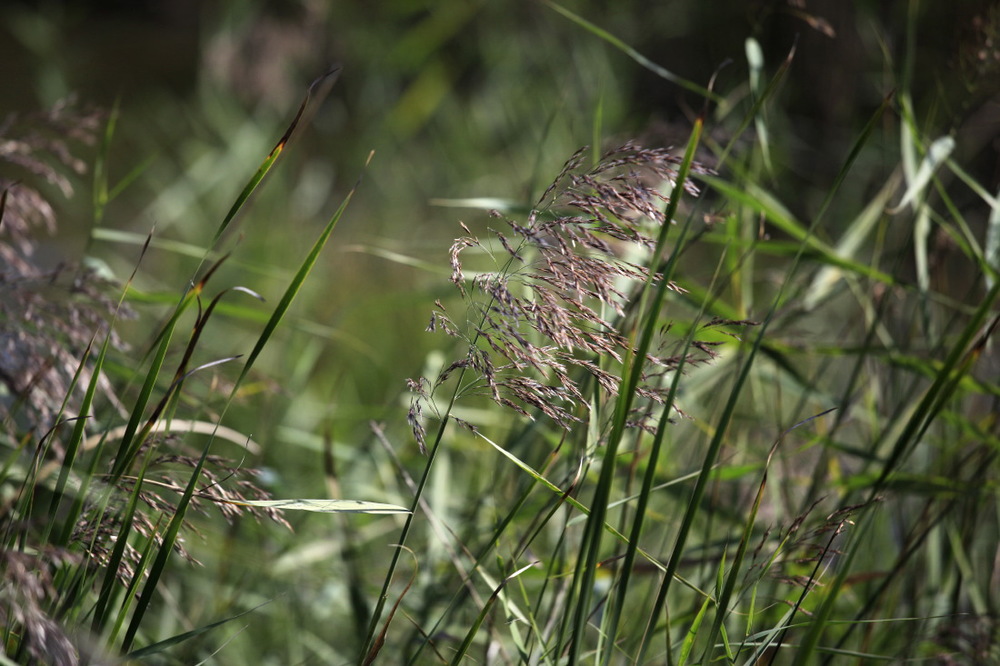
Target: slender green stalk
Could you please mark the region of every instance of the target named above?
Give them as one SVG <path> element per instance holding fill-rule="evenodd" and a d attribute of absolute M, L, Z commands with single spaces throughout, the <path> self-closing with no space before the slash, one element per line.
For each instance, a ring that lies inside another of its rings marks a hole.
<path fill-rule="evenodd" d="M 662 276 L 653 291 L 650 281 L 644 290 L 641 322 L 642 328 L 634 356 L 627 356 L 623 374 L 627 378 L 618 394 L 610 432 L 604 450 L 600 476 L 595 491 L 582 542 L 586 557 L 579 562 L 573 579 L 578 593 L 573 613 L 572 631 L 568 656 L 569 664 L 576 664 L 581 656 L 586 630 L 587 619 L 591 612 L 591 598 L 599 560 L 602 537 L 616 469 L 618 448 L 624 435 L 633 399 L 643 371 L 643 363 L 658 325 L 658 312 L 664 301 L 672 273 L 672 269 L 678 255 L 676 249 L 666 261 Z M 669 221 L 673 220 L 680 202 L 683 185 L 689 174 L 703 126 L 703 120 L 699 118 L 695 124 L 676 178 L 665 214 L 665 222 L 660 231 L 653 257 L 655 266 L 664 254 L 668 237 Z M 683 230 L 675 247 L 683 246 Z M 610 652 L 605 652 L 605 659 L 610 658 Z"/>

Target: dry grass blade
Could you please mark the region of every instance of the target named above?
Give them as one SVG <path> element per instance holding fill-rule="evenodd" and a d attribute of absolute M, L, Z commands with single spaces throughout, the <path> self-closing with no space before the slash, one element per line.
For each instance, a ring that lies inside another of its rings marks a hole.
<path fill-rule="evenodd" d="M 403 545 L 397 544 L 394 548 L 404 550 L 414 557 L 414 569 L 408 582 L 394 603 L 387 616 L 382 629 L 374 639 L 369 649 L 362 662 L 364 666 L 369 666 L 375 662 L 385 643 L 385 638 L 392 620 L 395 614 L 406 595 L 416 580 L 418 572 L 418 561 L 414 553 Z"/>

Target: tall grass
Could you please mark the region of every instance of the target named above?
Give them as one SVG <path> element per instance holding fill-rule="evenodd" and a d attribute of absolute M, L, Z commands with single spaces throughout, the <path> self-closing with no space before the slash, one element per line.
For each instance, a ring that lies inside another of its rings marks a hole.
<path fill-rule="evenodd" d="M 604 272 L 583 265 L 597 243 L 552 231 L 550 219 L 591 227 L 622 241 L 608 220 L 630 196 L 585 179 L 588 194 L 604 201 L 574 216 L 536 202 L 524 223 L 508 222 L 518 243 L 493 230 L 490 244 L 468 232 L 452 248 L 453 282 L 464 284 L 460 254 L 478 247 L 496 266 L 468 280 L 468 312 L 459 316 L 437 309 L 430 325 L 460 339 L 466 352 L 432 379 L 411 382 L 417 398 L 409 414 L 419 444 L 425 441 L 424 417 L 433 416 L 427 463 L 400 540 L 424 555 L 421 568 L 454 567 L 453 574 L 428 574 L 423 589 L 397 588 L 395 603 L 418 594 L 408 619 L 415 629 L 390 648 L 396 613 L 380 617 L 398 559 L 392 559 L 360 662 L 391 649 L 411 663 L 461 661 L 472 655 L 502 663 L 796 663 L 925 659 L 989 660 L 994 625 L 985 596 L 991 565 L 972 571 L 966 551 L 974 543 L 995 553 L 995 530 L 979 533 L 973 513 L 993 523 L 990 482 L 996 435 L 986 429 L 997 386 L 977 369 L 997 324 L 995 270 L 940 177 L 953 141 L 927 139 L 913 122 L 906 89 L 888 95 L 857 135 L 817 212 L 804 223 L 768 189 L 765 168 L 770 168 L 767 119 L 783 66 L 769 82 L 756 75 L 744 117 L 734 108 L 733 126 L 757 130 L 752 149 L 734 153 L 740 134 L 714 149 L 716 174 L 696 175 L 714 194 L 682 205 L 677 174 L 656 179 L 670 194 L 659 214 L 642 209 L 637 216 L 660 224 L 661 237 L 638 255 L 620 246 L 614 250 L 660 280 L 621 297 L 622 319 L 572 319 L 546 289 L 553 284 L 562 297 L 602 292 L 556 278 L 549 251 L 592 281 Z M 865 155 L 884 148 L 884 115 L 899 112 L 902 161 L 871 201 L 852 206 L 839 201 Z M 663 402 L 630 434 L 625 427 L 637 387 L 655 331 L 675 333 L 673 363 L 659 379 Z M 960 301 L 932 292 L 928 238 L 931 218 L 961 248 L 970 271 Z M 703 325 L 760 325 L 711 339 L 719 362 L 695 369 L 687 354 L 706 345 Z M 704 286 L 685 278 L 686 253 L 704 259 L 707 242 L 724 249 Z M 491 434 L 474 422 L 477 394 L 529 420 L 524 427 L 487 415 Z M 579 326 L 590 335 L 617 334 L 630 341 L 627 355 L 578 344 Z M 825 222 L 832 209 L 854 211 L 838 239 L 826 230 Z M 434 528 L 424 547 L 411 543 L 420 508 Z M 894 227 L 916 222 L 916 235 L 888 253 Z M 770 264 L 765 300 L 759 304 L 756 267 Z M 960 175 L 986 208 L 996 206 L 991 194 Z M 683 162 L 685 172 L 699 144 L 699 120 Z M 495 453 L 493 462 L 471 462 L 469 448 Z M 916 273 L 907 275 L 900 258 L 912 251 Z M 539 374 L 512 384 L 505 377 L 529 369 Z M 671 425 L 682 406 L 696 421 Z M 761 52 L 751 40 L 747 51 L 753 63 Z M 920 593 L 906 593 L 916 579 Z"/>
<path fill-rule="evenodd" d="M 350 201 L 350 193 L 324 228 L 274 308 L 245 360 L 239 355 L 191 365 L 218 304 L 233 294 L 259 295 L 242 285 L 221 290 L 206 303 L 202 297 L 225 256 L 197 273 L 125 381 L 139 385 L 129 407 L 121 409 L 105 372 L 109 350 L 123 345 L 112 332 L 129 290 L 130 279 L 117 305 L 101 296 L 102 281 L 82 269 L 63 293 L 37 294 L 39 284 L 57 288 L 59 272 L 41 273 L 31 260 L 31 240 L 2 246 L 12 269 L 4 274 L 5 385 L 14 399 L 5 413 L 5 443 L 12 448 L 4 468 L 4 481 L 12 490 L 3 525 L 6 596 L 3 617 L 7 653 L 18 661 L 69 664 L 120 654 L 136 658 L 147 657 L 225 623 L 228 619 L 132 650 L 173 552 L 192 560 L 182 534 L 193 530 L 186 512 L 214 506 L 230 522 L 249 512 L 290 527 L 281 510 L 362 513 L 406 512 L 394 505 L 346 500 L 273 500 L 253 479 L 260 472 L 211 451 L 215 440 L 228 438 L 252 455 L 259 447 L 251 438 L 220 426 L 228 408 L 304 282 Z M 92 117 L 58 108 L 28 123 L 66 125 L 52 140 L 32 141 L 31 128 L 9 140 L 26 147 L 10 155 L 57 183 L 60 175 L 46 157 L 68 155 L 66 140 L 93 128 Z M 243 364 L 214 423 L 183 419 L 180 395 L 197 374 L 239 360 Z M 39 192 L 12 183 L 5 186 L 3 203 L 11 202 L 13 230 L 21 234 L 50 209 Z M 279 157 L 311 99 L 308 95 L 288 129 L 244 188 L 212 239 L 219 240 Z M 192 307 L 197 309 L 173 370 L 167 365 L 175 334 Z M 177 433 L 208 434 L 203 444 L 176 441 Z M 89 340 L 69 324 L 73 321 L 96 329 Z M 332 70 L 312 84 L 310 96 L 337 72 Z M 97 402 L 99 386 L 115 402 L 106 406 Z M 88 641 L 74 641 L 72 633 L 88 627 Z M 62 404 L 53 404 L 50 392 L 63 395 Z M 121 428 L 111 424 L 124 416 L 128 422 Z"/>
<path fill-rule="evenodd" d="M 300 390 L 321 352 L 298 341 L 320 329 L 321 313 L 298 317 L 292 305 L 316 275 L 324 248 L 347 211 L 376 196 L 355 186 L 309 239 L 280 239 L 282 252 L 302 241 L 298 260 L 245 258 L 235 232 L 289 140 L 330 78 L 317 80 L 288 130 L 220 219 L 195 243 L 170 245 L 154 234 L 141 248 L 190 255 L 197 268 L 161 278 L 171 290 L 142 290 L 145 258 L 119 292 L 90 273 L 44 272 L 11 240 L 3 242 L 3 527 L 3 620 L 6 657 L 15 662 L 315 663 L 782 664 L 903 662 L 988 663 L 996 655 L 996 362 L 998 209 L 995 196 L 960 159 L 960 141 L 918 114 L 911 87 L 916 49 L 909 48 L 818 193 L 793 189 L 784 84 L 798 54 L 770 64 L 754 38 L 745 43 L 745 81 L 688 82 L 581 13 L 547 2 L 545 10 L 572 30 L 701 99 L 684 147 L 672 151 L 629 143 L 604 151 L 604 107 L 586 110 L 597 145 L 571 155 L 540 196 L 510 195 L 494 177 L 490 199 L 440 199 L 441 204 L 471 208 L 444 263 L 435 267 L 414 248 L 351 246 L 401 265 L 425 267 L 434 284 L 401 297 L 426 304 L 434 337 L 403 329 L 355 341 L 348 367 L 410 379 L 408 394 L 365 396 L 363 379 L 327 378 L 328 394 Z M 2 232 L 27 233 L 33 223 L 53 224 L 39 190 L 4 182 Z M 33 142 L 36 173 L 57 183 L 72 127 L 93 142 L 101 125 L 86 113 L 56 132 L 57 143 Z M 106 224 L 115 198 L 139 173 L 112 184 L 107 169 L 117 116 L 111 115 L 97 162 L 94 219 Z M 386 115 L 394 136 L 414 138 L 441 98 L 412 94 Z M 306 454 L 329 498 L 308 501 L 290 460 Z M 459 16 L 428 15 L 426 33 L 458 39 L 475 10 Z M 124 316 L 158 322 L 132 352 L 126 350 Z M 564 138 L 536 143 L 533 175 L 566 158 L 552 151 Z M 364 292 L 339 261 L 323 293 Z M 431 56 L 417 90 L 440 90 L 448 70 Z M 436 350 L 403 368 L 385 361 L 405 356 L 377 345 Z M 311 430 L 270 424 L 282 399 Z M 280 245 L 266 230 L 246 224 L 247 244 Z M 342 513 L 298 518 L 283 509 Z M 281 350 L 268 377 L 259 362 Z M 280 294 L 272 307 L 258 303 L 268 289 Z M 95 241 L 127 238 L 105 227 Z M 337 503 L 345 494 L 379 503 Z M 349 424 L 368 421 L 367 437 Z"/>

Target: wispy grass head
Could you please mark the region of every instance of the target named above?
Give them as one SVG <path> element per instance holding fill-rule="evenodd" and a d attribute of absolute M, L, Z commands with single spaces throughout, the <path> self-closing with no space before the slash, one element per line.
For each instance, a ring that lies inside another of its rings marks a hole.
<path fill-rule="evenodd" d="M 660 227 L 668 223 L 664 211 L 675 183 L 680 160 L 668 151 L 627 144 L 604 155 L 592 169 L 584 166 L 585 148 L 573 155 L 522 224 L 495 211 L 492 216 L 504 222 L 507 230 L 491 229 L 489 241 L 481 240 L 463 224 L 466 235 L 456 240 L 451 249 L 452 280 L 470 305 L 464 326 L 450 317 L 439 302 L 428 329 L 442 331 L 467 342 L 467 353 L 447 366 L 433 382 L 423 379 L 409 383 L 417 394 L 410 411 L 410 422 L 422 449 L 425 437 L 421 423 L 422 403 L 455 372 L 474 373 L 475 380 L 463 384 L 461 391 L 486 394 L 496 403 L 530 419 L 541 413 L 566 430 L 583 420 L 591 400 L 585 384 L 593 379 L 607 396 L 616 396 L 621 384 L 620 365 L 635 362 L 636 350 L 630 337 L 630 307 L 643 285 L 664 279 L 650 269 Z M 640 360 L 646 368 L 636 394 L 642 399 L 631 423 L 644 428 L 649 405 L 664 402 L 663 375 L 677 368 L 683 359 L 660 350 Z M 464 253 L 475 248 L 494 258 L 495 270 L 466 275 Z M 702 345 L 684 361 L 693 364 L 712 357 L 710 345 Z M 683 188 L 694 197 L 698 188 L 688 180 Z"/>
<path fill-rule="evenodd" d="M 52 189 L 69 198 L 74 190 L 70 174 L 83 174 L 86 164 L 76 155 L 81 146 L 94 144 L 104 115 L 100 110 L 82 108 L 69 99 L 46 111 L 32 114 L 10 114 L 0 122 L 0 159 L 5 175 L 0 177 L 0 302 L 0 379 L 10 399 L 0 402 L 0 414 L 9 425 L 8 417 L 20 412 L 22 427 L 49 428 L 64 396 L 68 396 L 80 354 L 97 332 L 108 332 L 107 322 L 117 308 L 109 283 L 90 270 L 63 263 L 52 269 L 35 260 L 41 232 L 53 233 L 58 229 Z M 112 334 L 115 345 L 121 347 L 121 341 Z M 106 381 L 102 388 L 111 391 Z"/>
<path fill-rule="evenodd" d="M 45 187 L 56 189 L 67 199 L 73 194 L 73 184 L 67 173 L 84 174 L 87 165 L 75 153 L 80 145 L 92 145 L 96 140 L 104 114 L 99 110 L 82 108 L 70 99 L 59 103 L 49 110 L 32 114 L 8 114 L 0 123 L 0 161 L 4 168 L 0 181 L 0 191 L 3 195 L 3 218 L 0 224 L 0 259 L 9 271 L 25 274 L 33 269 L 27 258 L 32 255 L 37 244 L 35 239 L 39 228 L 53 234 L 56 230 L 56 217 L 49 195 L 43 193 Z"/>

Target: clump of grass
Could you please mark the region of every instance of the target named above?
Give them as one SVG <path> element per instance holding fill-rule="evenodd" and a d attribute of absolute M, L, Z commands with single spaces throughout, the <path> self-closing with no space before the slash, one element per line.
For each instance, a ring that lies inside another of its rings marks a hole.
<path fill-rule="evenodd" d="M 803 222 L 770 189 L 779 149 L 765 112 L 792 57 L 766 82 L 754 40 L 748 41 L 754 95 L 728 146 L 714 146 L 722 178 L 691 165 L 702 118 L 697 119 L 686 160 L 668 160 L 668 173 L 635 177 L 641 167 L 602 180 L 601 163 L 589 172 L 577 156 L 522 221 L 495 214 L 504 226 L 477 236 L 467 228 L 451 249 L 453 280 L 468 305 L 458 317 L 439 303 L 429 326 L 459 340 L 461 353 L 430 378 L 414 380 L 409 422 L 427 457 L 413 505 L 433 528 L 423 548 L 409 518 L 399 539 L 423 557 L 420 589 L 406 588 L 379 629 L 397 559 L 391 562 L 362 657 L 393 649 L 414 664 L 431 654 L 456 663 L 471 654 L 526 663 L 835 663 L 846 655 L 863 662 L 903 655 L 971 664 L 988 657 L 983 636 L 996 628 L 984 591 L 992 580 L 995 506 L 987 480 L 994 472 L 996 380 L 976 375 L 997 330 L 996 199 L 949 158 L 956 142 L 919 129 L 908 94 L 887 95 L 858 134 L 817 210 Z M 895 110 L 902 127 L 902 165 L 891 175 L 865 165 L 880 127 Z M 700 285 L 679 268 L 694 236 L 724 249 L 711 286 Z M 969 291 L 960 303 L 936 290 L 932 267 L 946 251 L 962 252 Z M 713 192 L 711 215 L 675 215 L 686 167 Z M 708 372 L 698 367 L 721 349 L 702 338 L 710 326 L 749 324 L 749 316 L 762 322 L 745 341 L 735 337 Z M 415 629 L 392 642 L 389 624 L 406 594 L 419 597 L 408 613 Z M 699 417 L 693 428 L 668 429 L 680 398 L 695 395 Z M 488 405 L 485 425 L 458 419 L 461 398 Z M 966 221 L 953 190 L 964 186 L 985 204 Z M 859 179 L 878 193 L 862 207 L 841 190 Z M 903 219 L 915 222 L 913 237 L 891 252 L 884 247 Z M 768 452 L 762 408 L 786 427 Z M 933 252 L 932 219 L 957 246 Z M 913 252 L 916 277 L 900 269 L 900 254 Z M 651 228 L 677 218 L 669 243 Z M 742 132 L 754 123 L 754 141 L 736 151 Z M 923 640 L 914 644 L 897 628 L 913 626 Z M 833 210 L 850 212 L 842 227 L 832 224 Z M 452 421 L 468 427 L 473 437 L 447 426 Z M 497 459 L 481 462 L 483 442 Z M 438 463 L 449 482 L 433 481 Z M 511 423 L 510 410 L 530 423 Z M 649 184 L 671 182 L 670 193 Z M 695 230 L 697 219 L 718 222 Z M 439 419 L 429 435 L 428 414 Z"/>
<path fill-rule="evenodd" d="M 171 539 L 164 533 L 165 517 L 177 515 L 178 501 L 198 461 L 175 436 L 155 435 L 151 427 L 170 399 L 166 395 L 133 447 L 128 428 L 101 431 L 105 422 L 129 418 L 136 424 L 146 405 L 140 398 L 130 412 L 113 381 L 102 369 L 107 352 L 124 353 L 127 347 L 114 330 L 115 320 L 134 313 L 112 294 L 121 288 L 90 270 L 65 263 L 51 270 L 37 263 L 38 231 L 57 231 L 55 207 L 38 186 L 9 180 L 4 182 L 0 247 L 5 269 L 0 274 L 0 379 L 4 388 L 2 402 L 3 445 L 7 450 L 2 478 L 6 499 L 1 530 L 5 602 L 0 609 L 8 654 L 20 660 L 72 665 L 88 653 L 92 642 L 80 632 L 83 618 L 92 613 L 91 629 L 99 635 L 104 628 L 111 599 L 149 579 L 149 557 L 160 547 L 194 561 L 179 538 Z M 77 145 L 94 143 L 103 114 L 62 104 L 45 113 L 7 119 L 3 124 L 0 159 L 71 197 L 73 185 L 60 169 L 82 173 L 85 163 L 74 155 Z M 255 471 L 219 456 L 208 456 L 203 473 L 205 482 L 191 502 L 202 511 L 211 503 L 230 521 L 247 511 L 247 503 L 268 497 L 252 479 Z M 251 511 L 287 524 L 276 511 L 264 508 Z M 131 604 L 128 592 L 116 621 L 121 624 Z M 123 442 L 116 455 L 112 442 L 116 435 Z"/>
<path fill-rule="evenodd" d="M 666 293 L 684 291 L 670 279 L 672 248 L 665 242 L 682 192 L 696 198 L 700 189 L 683 174 L 711 170 L 663 149 L 646 149 L 630 143 L 603 154 L 592 166 L 585 166 L 586 148 L 573 155 L 522 222 L 494 212 L 507 228 L 490 230 L 489 240 L 481 240 L 468 229 L 451 247 L 452 278 L 468 306 L 462 320 L 449 315 L 440 300 L 428 326 L 462 341 L 463 356 L 447 364 L 434 379 L 409 380 L 414 397 L 408 416 L 416 440 L 429 457 L 423 478 L 416 491 L 415 508 L 440 447 L 448 421 L 453 419 L 490 442 L 477 426 L 454 415 L 457 400 L 479 396 L 530 421 L 547 420 L 563 432 L 551 457 L 568 448 L 573 466 L 598 464 L 613 470 L 623 440 L 636 447 L 643 434 L 658 436 L 680 411 L 675 400 L 679 375 L 714 359 L 717 342 L 703 333 L 744 323 L 715 317 L 702 325 L 685 322 L 682 335 L 674 335 L 670 323 L 650 327 L 649 321 L 661 322 Z M 495 447 L 538 482 L 563 495 L 556 506 L 566 501 L 588 514 L 586 507 L 570 498 L 585 490 L 578 468 L 568 486 L 558 487 L 511 452 L 526 443 L 513 441 Z M 575 608 L 589 607 L 587 576 L 593 576 L 597 565 L 592 562 L 589 573 L 578 571 L 568 584 L 541 590 L 538 604 L 554 593 Z M 557 610 L 546 622 L 562 629 L 533 639 L 561 642 L 570 613 Z M 581 549 L 580 564 L 588 548 L 599 552 L 604 518 L 596 518 L 599 527 L 589 533 L 592 544 Z M 470 274 L 466 254 L 475 251 L 477 262 L 487 257 L 493 269 Z M 427 410 L 440 420 L 429 446 L 424 420 Z M 517 526 L 529 488 L 504 521 Z M 595 485 L 595 507 L 611 490 L 607 479 Z M 371 640 L 371 659 L 386 630 Z M 550 556 L 562 560 L 562 541 Z M 436 398 L 444 387 L 451 388 L 446 400 Z M 551 507 L 536 529 L 553 517 Z M 405 541 L 410 524 L 408 519 L 400 542 Z M 516 549 L 523 555 L 530 538 Z M 492 538 L 504 537 L 502 526 Z"/>
<path fill-rule="evenodd" d="M 12 202 L 9 229 L 17 241 L 0 242 L 0 254 L 14 258 L 0 277 L 0 378 L 4 383 L 2 446 L 8 450 L 0 479 L 5 499 L 0 529 L 3 589 L 0 593 L 0 618 L 7 655 L 19 661 L 69 665 L 119 654 L 146 657 L 208 629 L 160 640 L 143 630 L 143 621 L 173 552 L 196 564 L 184 540 L 199 534 L 186 513 L 215 511 L 231 524 L 245 516 L 267 518 L 288 529 L 282 510 L 393 513 L 402 508 L 354 501 L 273 500 L 258 481 L 258 469 L 209 451 L 216 438 L 233 440 L 251 454 L 259 451 L 252 439 L 218 425 L 226 410 L 207 421 L 181 419 L 182 392 L 195 374 L 235 361 L 238 355 L 191 366 L 220 301 L 232 293 L 256 294 L 243 286 L 223 290 L 206 303 L 201 296 L 224 258 L 207 267 L 191 282 L 142 359 L 122 359 L 111 377 L 103 373 L 111 354 L 121 354 L 125 347 L 114 332 L 116 320 L 126 312 L 123 295 L 117 301 L 108 294 L 112 284 L 82 270 L 68 286 L 59 281 L 70 270 L 42 271 L 30 261 L 35 245 L 31 227 L 55 225 L 53 210 L 38 190 L 7 182 L 2 202 Z M 38 121 L 53 131 L 50 138 L 4 138 L 4 157 L 57 184 L 69 185 L 45 159 L 49 153 L 76 169 L 82 163 L 71 157 L 66 141 L 84 127 L 84 138 L 93 138 L 95 115 L 73 116 L 60 107 Z M 325 228 L 272 314 L 236 381 L 230 384 L 229 404 L 297 293 L 346 206 L 345 201 Z M 289 128 L 244 189 L 219 231 L 220 236 L 277 159 L 306 107 L 309 96 Z M 195 306 L 197 311 L 187 340 L 179 351 L 171 341 L 181 319 Z M 210 435 L 205 445 L 188 440 L 183 433 Z M 177 366 L 168 372 L 166 358 L 176 350 Z M 131 649 L 137 639 L 148 644 L 139 651 Z"/>
<path fill-rule="evenodd" d="M 1000 216 L 995 198 L 956 162 L 955 143 L 915 109 L 905 80 L 894 85 L 844 157 L 840 172 L 818 194 L 787 168 L 796 146 L 809 142 L 777 103 L 791 54 L 769 81 L 761 47 L 747 39 L 749 79 L 722 96 L 679 80 L 687 90 L 720 103 L 707 136 L 731 140 L 730 146 L 711 145 L 720 177 L 667 154 L 613 165 L 612 154 L 586 165 L 578 154 L 542 199 L 526 203 L 524 215 L 494 215 L 493 230 L 463 233 L 453 250 L 452 274 L 466 303 L 437 307 L 431 326 L 452 336 L 460 351 L 415 380 L 409 420 L 426 455 L 398 446 L 391 426 L 373 428 L 389 453 L 382 459 L 358 442 L 324 442 L 328 475 L 349 484 L 391 483 L 396 464 L 399 496 L 415 496 L 400 539 L 379 530 L 298 530 L 274 587 L 289 590 L 288 570 L 320 552 L 322 585 L 296 591 L 293 612 L 277 611 L 237 640 L 253 659 L 336 662 L 360 648 L 359 663 L 653 663 L 797 664 L 918 660 L 936 664 L 985 663 L 996 658 L 995 619 L 997 384 L 991 373 L 1000 289 L 995 288 Z M 197 275 L 133 380 L 116 377 L 126 416 L 87 419 L 87 437 L 66 432 L 81 423 L 52 416 L 45 425 L 11 429 L 9 484 L 29 499 L 5 504 L 4 566 L 9 606 L 6 646 L 22 662 L 48 648 L 55 659 L 72 660 L 87 642 L 66 628 L 91 627 L 101 646 L 142 659 L 189 635 L 157 636 L 157 590 L 178 571 L 182 582 L 196 568 L 165 569 L 165 563 L 195 538 L 192 509 L 240 507 L 254 495 L 226 485 L 235 467 L 178 433 L 198 372 L 191 355 L 228 292 L 204 297 L 214 267 Z M 967 79 L 984 93 L 993 87 L 995 11 L 981 18 Z M 547 5 L 668 81 L 678 78 L 600 27 L 554 3 Z M 249 369 L 316 257 L 312 252 L 244 366 Z M 255 607 L 260 578 L 242 588 L 218 586 L 243 609 Z M 42 440 L 68 455 L 45 454 L 33 484 L 19 481 Z M 197 307 L 193 332 L 181 355 L 169 340 Z M 403 588 L 395 558 L 408 547 L 418 568 Z M 52 495 L 59 497 L 51 540 L 37 532 Z M 78 516 L 90 520 L 77 536 L 100 547 L 60 541 Z M 445 86 L 446 67 L 424 67 L 428 80 Z M 346 581 L 330 564 L 332 551 L 349 567 Z M 242 196 L 218 232 L 235 224 Z M 423 471 L 415 480 L 406 468 L 415 460 Z M 690 173 L 707 194 L 695 198 Z M 898 140 L 903 163 L 892 174 Z M 763 324 L 735 335 L 752 318 Z M 337 409 L 337 428 L 352 417 Z M 699 144 L 700 117 L 689 150 Z"/>

